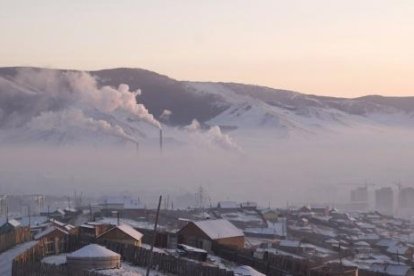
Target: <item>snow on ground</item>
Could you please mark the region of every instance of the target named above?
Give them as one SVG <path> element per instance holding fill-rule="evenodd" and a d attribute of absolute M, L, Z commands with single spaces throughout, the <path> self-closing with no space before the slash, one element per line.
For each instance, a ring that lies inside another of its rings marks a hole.
<path fill-rule="evenodd" d="M 122 262 L 121 267 L 122 268 L 116 269 L 99 270 L 99 274 L 100 273 L 104 275 L 113 275 L 132 276 L 137 276 L 146 275 L 146 268 L 131 265 L 131 264 L 124 262 Z M 166 276 L 170 274 L 165 274 L 152 270 L 150 273 L 151 276 Z"/>
<path fill-rule="evenodd" d="M 263 274 L 257 271 L 251 267 L 249 266 L 244 265 L 239 267 L 234 270 L 236 276 L 265 276 L 265 274 Z"/>
<path fill-rule="evenodd" d="M 3 276 L 7 276 L 12 275 L 12 263 L 13 259 L 30 248 L 34 246 L 37 242 L 38 241 L 31 241 L 26 243 L 20 244 L 0 254 L 0 275 Z"/>
<path fill-rule="evenodd" d="M 66 255 L 68 254 L 61 254 L 57 255 L 53 255 L 45 257 L 40 261 L 43 263 L 54 265 L 61 265 L 65 263 L 66 263 Z"/>

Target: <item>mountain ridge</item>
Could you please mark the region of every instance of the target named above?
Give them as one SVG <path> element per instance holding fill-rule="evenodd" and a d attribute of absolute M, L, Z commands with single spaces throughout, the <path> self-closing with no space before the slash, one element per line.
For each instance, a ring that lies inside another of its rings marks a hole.
<path fill-rule="evenodd" d="M 58 69 L 35 67 L 0 67 L 0 75 L 15 75 L 18 70 L 42 70 L 68 72 L 86 72 L 97 78 L 99 85 L 117 86 L 122 83 L 128 84 L 132 90 L 141 89 L 143 94 L 139 98 L 155 117 L 159 118 L 165 109 L 172 111 L 171 122 L 166 122 L 175 125 L 188 125 L 194 118 L 203 123 L 219 114 L 230 106 L 223 105 L 218 108 L 214 103 L 222 100 L 221 95 L 210 93 L 195 96 L 186 89 L 186 85 L 194 83 L 205 83 L 213 85 L 229 87 L 241 95 L 259 98 L 268 104 L 289 108 L 293 106 L 316 105 L 322 103 L 321 107 L 325 106 L 338 109 L 353 114 L 362 115 L 369 111 L 345 106 L 354 103 L 370 105 L 364 108 L 372 110 L 378 105 L 395 108 L 407 112 L 414 112 L 414 96 L 396 97 L 392 96 L 370 95 L 352 98 L 336 97 L 302 93 L 297 91 L 275 88 L 253 84 L 247 84 L 231 82 L 214 82 L 180 81 L 147 69 L 123 67 L 88 71 L 65 69 Z"/>
<path fill-rule="evenodd" d="M 236 135 L 238 130 L 257 129 L 267 129 L 277 132 L 279 137 L 288 137 L 298 133 L 317 133 L 323 130 L 330 131 L 343 127 L 358 127 L 365 126 L 369 128 L 381 126 L 414 127 L 414 97 L 393 97 L 370 95 L 354 98 L 346 98 L 312 95 L 289 90 L 271 88 L 264 86 L 227 82 L 204 82 L 180 81 L 145 69 L 121 68 L 86 71 L 32 67 L 0 67 L 0 128 L 25 122 L 41 131 L 32 136 L 41 137 L 75 137 L 79 133 L 98 132 L 131 141 L 138 141 L 147 134 L 143 125 L 137 121 L 142 119 L 154 126 L 160 123 L 166 126 L 185 128 L 201 127 L 206 129 L 217 126 Z M 115 101 L 121 112 L 117 111 L 111 107 Z M 24 133 L 34 134 L 26 129 Z M 141 93 L 134 92 L 141 89 Z M 68 126 L 63 129 L 62 124 Z M 73 121 L 80 123 L 75 125 Z"/>

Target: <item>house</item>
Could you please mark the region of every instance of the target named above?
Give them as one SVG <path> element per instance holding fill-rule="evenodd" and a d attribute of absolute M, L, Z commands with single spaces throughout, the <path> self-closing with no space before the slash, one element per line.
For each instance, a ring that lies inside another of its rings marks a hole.
<path fill-rule="evenodd" d="M 244 247 L 245 236 L 243 232 L 227 220 L 223 219 L 218 219 L 214 220 L 210 220 L 194 221 L 190 222 L 178 231 L 178 243 L 185 244 L 209 251 L 212 249 L 213 245 L 220 245 L 232 247 L 240 249 Z"/>
<path fill-rule="evenodd" d="M 114 227 L 113 227 L 99 236 L 97 237 L 98 241 L 111 242 L 116 242 L 124 244 L 129 244 L 137 246 L 141 246 L 141 242 L 143 235 L 143 234 L 139 232 L 132 227 L 126 224 L 122 224 Z"/>
<path fill-rule="evenodd" d="M 6 233 L 15 231 L 17 228 L 21 227 L 21 223 L 14 219 L 9 219 L 11 220 L 8 220 L 3 224 L 0 226 L 0 233 Z"/>
<path fill-rule="evenodd" d="M 39 241 L 39 242 L 44 249 L 45 255 L 52 255 L 61 253 L 66 251 L 68 247 L 69 236 L 69 232 L 61 228 L 52 225 L 47 228 L 43 231 L 35 235 L 34 239 Z"/>
<path fill-rule="evenodd" d="M 31 238 L 30 228 L 22 226 L 19 222 L 13 219 L 10 219 L 0 225 L 0 252 L 1 252 L 10 248 L 16 245 L 17 244 L 30 240 Z"/>

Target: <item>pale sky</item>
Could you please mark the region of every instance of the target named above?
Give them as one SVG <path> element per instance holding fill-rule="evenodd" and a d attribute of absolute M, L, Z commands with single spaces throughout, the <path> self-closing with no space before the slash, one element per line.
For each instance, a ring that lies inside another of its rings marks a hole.
<path fill-rule="evenodd" d="M 0 0 L 0 66 L 32 66 L 83 69 L 87 70 L 120 67 L 134 67 L 152 70 L 179 80 L 228 81 L 263 85 L 322 95 L 351 97 L 369 94 L 396 95 L 414 95 L 414 0 L 226 0 L 111 0 Z"/>

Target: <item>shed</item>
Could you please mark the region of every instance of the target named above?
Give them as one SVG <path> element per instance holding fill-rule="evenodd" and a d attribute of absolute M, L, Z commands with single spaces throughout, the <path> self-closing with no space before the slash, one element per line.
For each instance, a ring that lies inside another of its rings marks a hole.
<path fill-rule="evenodd" d="M 58 254 L 62 252 L 66 252 L 67 246 L 68 246 L 69 232 L 66 231 L 58 227 L 54 226 L 50 226 L 47 228 L 34 236 L 34 239 L 40 241 L 42 246 L 44 247 L 46 254 L 50 255 L 51 254 Z"/>
<path fill-rule="evenodd" d="M 178 242 L 199 248 L 209 251 L 211 250 L 213 244 L 222 245 L 242 249 L 244 246 L 245 237 L 243 232 L 227 220 L 223 219 L 217 219 L 215 220 L 210 220 L 194 221 L 190 222 L 178 231 Z"/>
<path fill-rule="evenodd" d="M 143 234 L 139 232 L 132 227 L 126 224 L 121 224 L 123 225 L 118 225 L 110 229 L 99 236 L 97 238 L 98 240 L 105 241 L 116 242 L 124 244 L 131 244 L 137 246 L 141 246 L 141 242 L 143 235 Z"/>
<path fill-rule="evenodd" d="M 21 226 L 20 222 L 14 219 L 10 219 L 0 226 L 0 233 L 5 233 L 13 231 L 17 228 Z"/>

